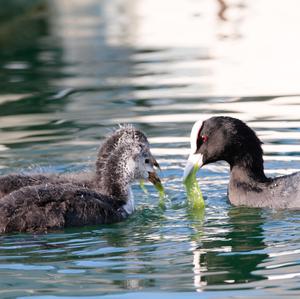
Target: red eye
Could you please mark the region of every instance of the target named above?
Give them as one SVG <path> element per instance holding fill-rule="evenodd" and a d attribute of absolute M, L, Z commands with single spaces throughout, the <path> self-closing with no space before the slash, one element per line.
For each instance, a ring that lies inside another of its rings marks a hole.
<path fill-rule="evenodd" d="M 201 135 L 201 138 L 204 144 L 205 143 L 208 141 L 208 136 L 207 135 L 203 135 L 202 137 Z"/>

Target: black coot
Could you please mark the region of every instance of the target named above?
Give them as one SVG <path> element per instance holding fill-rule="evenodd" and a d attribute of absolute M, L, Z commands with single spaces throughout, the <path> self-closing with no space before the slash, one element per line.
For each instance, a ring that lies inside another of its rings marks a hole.
<path fill-rule="evenodd" d="M 266 177 L 264 171 L 263 152 L 261 146 L 261 142 L 253 130 L 240 120 L 234 118 L 221 116 L 210 118 L 204 121 L 197 121 L 194 125 L 191 132 L 191 152 L 184 173 L 184 180 L 189 174 L 195 165 L 201 166 L 221 160 L 228 162 L 230 166 L 230 180 L 228 188 L 228 196 L 231 203 L 237 206 L 260 207 L 267 207 L 277 209 L 300 209 L 300 172 L 294 173 L 289 175 L 273 178 Z"/>

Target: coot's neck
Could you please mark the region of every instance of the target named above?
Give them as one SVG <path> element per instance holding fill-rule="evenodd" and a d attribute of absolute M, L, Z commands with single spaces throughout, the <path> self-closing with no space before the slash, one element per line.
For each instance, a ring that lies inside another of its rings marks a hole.
<path fill-rule="evenodd" d="M 231 179 L 235 179 L 244 183 L 260 183 L 267 182 L 269 179 L 265 175 L 264 171 L 264 167 L 262 153 L 260 154 L 248 152 L 246 153 L 241 153 L 233 158 L 230 162 L 231 175 Z"/>
<path fill-rule="evenodd" d="M 229 186 L 228 187 L 228 194 L 230 202 L 235 205 L 245 205 L 256 206 L 258 199 L 264 200 L 264 195 L 263 191 L 267 185 L 272 180 L 265 176 L 263 165 L 262 151 L 259 152 L 262 153 L 258 155 L 256 151 L 254 155 L 249 152 L 235 156 L 234 160 L 231 161 L 230 166 L 231 170 Z"/>
<path fill-rule="evenodd" d="M 252 155 L 246 154 L 243 159 L 238 159 L 230 165 L 231 169 L 229 186 L 228 187 L 228 195 L 230 202 L 234 205 L 238 206 L 242 205 L 255 207 L 258 206 L 263 206 L 265 201 L 267 200 L 264 190 L 267 190 L 267 188 L 272 179 L 266 177 L 264 172 L 263 165 L 263 161 L 262 156 L 255 159 Z"/>

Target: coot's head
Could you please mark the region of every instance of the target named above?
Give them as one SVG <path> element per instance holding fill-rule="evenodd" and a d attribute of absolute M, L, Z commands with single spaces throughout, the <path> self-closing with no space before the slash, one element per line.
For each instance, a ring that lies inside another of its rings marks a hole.
<path fill-rule="evenodd" d="M 195 123 L 192 129 L 190 137 L 191 149 L 190 153 L 184 172 L 183 179 L 185 180 L 194 168 L 195 167 L 200 168 L 204 165 L 218 161 L 223 160 L 229 163 L 231 167 L 239 163 L 245 167 L 251 167 L 255 164 L 259 165 L 263 163 L 262 156 L 261 142 L 260 141 L 253 130 L 240 120 L 234 118 L 221 116 L 219 117 L 213 117 L 203 121 L 200 120 Z"/>

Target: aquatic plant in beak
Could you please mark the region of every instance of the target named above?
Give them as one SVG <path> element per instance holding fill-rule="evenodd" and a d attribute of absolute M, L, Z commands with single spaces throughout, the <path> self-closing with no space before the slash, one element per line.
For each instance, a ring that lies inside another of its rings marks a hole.
<path fill-rule="evenodd" d="M 194 166 L 192 170 L 187 176 L 184 180 L 184 183 L 187 194 L 188 202 L 192 209 L 204 209 L 205 205 L 202 193 L 200 188 L 196 179 L 196 175 L 199 167 L 197 166 L 198 165 Z"/>
<path fill-rule="evenodd" d="M 196 122 L 192 129 L 190 138 L 191 148 L 191 152 L 188 159 L 185 169 L 184 168 L 183 181 L 187 194 L 188 202 L 192 209 L 204 209 L 205 205 L 202 193 L 196 179 L 196 175 L 198 170 L 203 164 L 203 155 L 197 151 L 201 143 L 207 142 L 207 136 L 199 136 L 200 130 L 201 132 L 202 122 L 198 121 L 200 122 Z"/>

